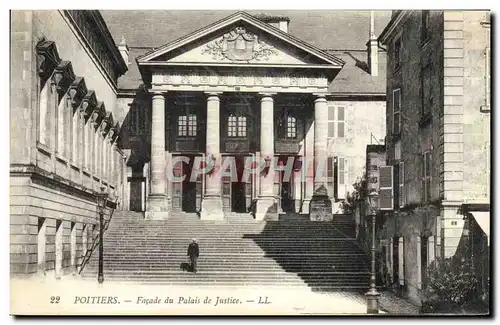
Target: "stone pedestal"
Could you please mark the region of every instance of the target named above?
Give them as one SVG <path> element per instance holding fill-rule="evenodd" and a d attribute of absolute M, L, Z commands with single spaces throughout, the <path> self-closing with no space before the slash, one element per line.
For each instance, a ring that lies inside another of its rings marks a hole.
<path fill-rule="evenodd" d="M 170 213 L 169 209 L 170 205 L 168 201 L 167 196 L 162 194 L 149 194 L 146 208 L 145 219 L 148 220 L 163 220 L 168 219 Z"/>
<path fill-rule="evenodd" d="M 201 212 L 200 219 L 205 220 L 224 220 L 224 214 L 222 208 L 222 201 L 220 196 L 205 196 L 202 201 L 201 206 Z"/>
<path fill-rule="evenodd" d="M 324 186 L 320 186 L 314 193 L 309 206 L 310 220 L 315 221 L 331 221 L 333 217 L 332 212 L 332 207 L 330 198 L 328 196 L 327 190 Z"/>
<path fill-rule="evenodd" d="M 259 197 L 256 203 L 255 212 L 255 219 L 261 221 L 263 220 L 268 221 L 277 221 L 278 219 L 277 203 L 275 197 Z"/>

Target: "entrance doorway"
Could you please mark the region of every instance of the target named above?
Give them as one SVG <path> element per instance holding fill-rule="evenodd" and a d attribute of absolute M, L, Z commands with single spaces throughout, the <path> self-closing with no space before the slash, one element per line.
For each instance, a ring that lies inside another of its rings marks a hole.
<path fill-rule="evenodd" d="M 284 212 L 295 212 L 294 187 L 293 176 L 293 168 L 291 173 L 288 178 L 284 171 L 277 171 L 275 174 L 275 186 L 278 190 L 279 202 L 280 206 L 280 210 Z M 291 156 L 278 156 L 278 165 L 285 166 L 287 165 L 288 159 Z"/>
<path fill-rule="evenodd" d="M 199 212 L 201 208 L 202 191 L 203 187 L 202 180 L 203 180 L 202 175 L 198 175 L 194 182 L 191 181 L 191 174 L 193 170 L 193 164 L 196 156 L 189 156 L 189 162 L 177 162 L 173 168 L 173 173 L 175 177 L 180 177 L 184 176 L 184 180 L 172 181 L 172 207 L 173 211 L 181 211 L 191 213 Z"/>
<path fill-rule="evenodd" d="M 243 178 L 245 162 L 245 156 L 228 156 L 223 158 L 223 164 L 225 159 L 234 159 L 236 168 L 236 177 L 232 179 L 227 176 L 221 177 L 223 202 L 223 211 L 227 212 L 242 213 L 248 212 L 252 201 L 252 187 L 254 175 L 250 176 L 247 183 Z"/>

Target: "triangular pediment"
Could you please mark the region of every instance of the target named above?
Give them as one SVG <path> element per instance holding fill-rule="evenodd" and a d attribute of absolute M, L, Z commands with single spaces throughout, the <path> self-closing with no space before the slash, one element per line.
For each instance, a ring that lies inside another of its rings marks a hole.
<path fill-rule="evenodd" d="M 153 65 L 157 63 L 180 65 L 194 63 L 202 63 L 218 65 L 246 64 L 288 66 L 302 66 L 319 65 L 331 68 L 340 68 L 345 64 L 342 60 L 296 38 L 244 12 L 239 12 L 224 19 L 150 52 L 137 59 L 138 65 Z"/>

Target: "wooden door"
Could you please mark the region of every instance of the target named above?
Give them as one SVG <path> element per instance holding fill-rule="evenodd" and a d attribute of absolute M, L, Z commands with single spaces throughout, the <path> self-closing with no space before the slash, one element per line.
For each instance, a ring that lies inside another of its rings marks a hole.
<path fill-rule="evenodd" d="M 222 178 L 221 176 L 222 198 L 223 212 L 230 212 L 231 210 L 232 204 L 231 187 L 232 189 L 231 178 L 228 176 L 223 176 Z M 222 157 L 221 166 L 224 166 L 224 161 L 227 157 Z"/>
<path fill-rule="evenodd" d="M 204 180 L 205 174 L 199 174 L 197 175 L 196 184 L 196 209 L 199 213 L 201 210 L 201 206 L 202 200 L 204 193 Z M 205 156 L 203 153 L 202 157 L 202 161 L 204 161 Z M 196 167 L 200 169 L 200 166 Z"/>
<path fill-rule="evenodd" d="M 180 178 L 182 177 L 183 173 L 183 163 L 179 161 L 173 166 L 173 172 L 174 180 L 172 180 L 172 211 L 176 211 L 178 212 L 182 210 L 182 188 L 183 182 Z"/>
<path fill-rule="evenodd" d="M 280 171 L 274 170 L 274 180 L 273 193 L 277 199 L 277 206 L 278 212 L 282 212 L 281 199 L 281 193 L 282 195 L 281 186 L 281 176 L 282 172 Z M 281 157 L 275 155 L 275 159 L 277 160 Z"/>

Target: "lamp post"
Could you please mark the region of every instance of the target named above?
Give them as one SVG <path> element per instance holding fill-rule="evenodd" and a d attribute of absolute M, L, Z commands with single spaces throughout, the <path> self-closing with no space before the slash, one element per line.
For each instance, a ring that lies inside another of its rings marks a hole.
<path fill-rule="evenodd" d="M 365 294 L 367 297 L 367 314 L 377 314 L 379 309 L 379 294 L 376 288 L 375 253 L 375 247 L 376 235 L 375 237 L 376 216 L 378 208 L 378 202 L 379 196 L 376 190 L 372 189 L 368 196 L 369 198 L 369 211 L 372 216 L 372 236 L 371 259 L 371 266 L 370 287 L 369 291 Z"/>
<path fill-rule="evenodd" d="M 105 188 L 101 186 L 101 192 L 96 194 L 97 200 L 97 204 L 99 215 L 99 254 L 98 277 L 98 283 L 103 283 L 104 279 L 103 270 L 103 244 L 104 222 L 104 212 L 107 204 L 107 193 L 104 192 Z"/>

